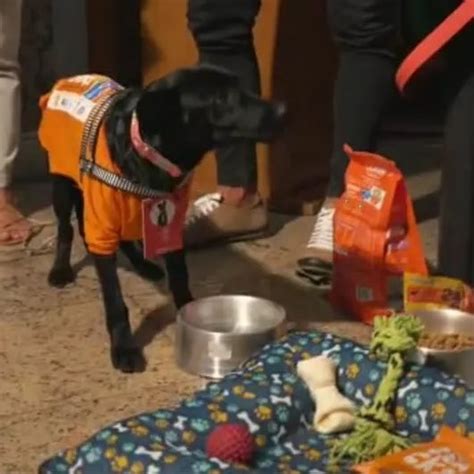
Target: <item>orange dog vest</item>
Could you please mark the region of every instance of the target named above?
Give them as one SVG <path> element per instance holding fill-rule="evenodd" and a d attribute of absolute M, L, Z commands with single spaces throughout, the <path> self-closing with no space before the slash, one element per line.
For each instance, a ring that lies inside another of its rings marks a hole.
<path fill-rule="evenodd" d="M 94 107 L 101 101 L 122 88 L 121 86 L 107 77 L 99 75 L 81 75 L 59 81 L 48 94 L 41 97 L 40 102 L 42 118 L 39 130 L 39 137 L 41 144 L 48 152 L 50 173 L 64 176 L 73 180 L 82 191 L 84 200 L 84 220 L 85 240 L 90 252 L 107 256 L 117 251 L 120 241 L 142 240 L 142 197 L 116 189 L 86 174 L 81 174 L 79 164 L 81 143 L 85 124 Z M 95 160 L 96 164 L 117 175 L 121 175 L 120 169 L 111 160 L 103 124 L 98 133 Z"/>

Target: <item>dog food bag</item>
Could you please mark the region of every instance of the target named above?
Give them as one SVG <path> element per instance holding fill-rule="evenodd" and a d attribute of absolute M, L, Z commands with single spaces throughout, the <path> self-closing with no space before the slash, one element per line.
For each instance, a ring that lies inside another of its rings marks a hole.
<path fill-rule="evenodd" d="M 408 273 L 404 274 L 404 311 L 411 312 L 418 310 L 428 310 L 442 308 L 451 308 L 473 313 L 474 311 L 474 292 L 470 287 L 459 280 L 445 277 L 438 277 Z"/>
<path fill-rule="evenodd" d="M 331 296 L 332 303 L 341 309 L 350 312 L 366 323 L 371 324 L 375 315 L 390 314 L 392 310 L 390 289 L 397 281 L 401 290 L 403 273 L 407 271 L 426 274 L 427 270 L 420 235 L 417 227 L 412 204 L 402 175 L 393 162 L 379 155 L 363 152 L 356 152 L 346 145 L 345 150 L 350 159 L 345 179 L 346 183 L 345 191 L 336 206 L 334 221 L 334 259 Z"/>
<path fill-rule="evenodd" d="M 373 461 L 361 464 L 353 468 L 354 472 L 364 474 L 474 474 L 474 442 L 462 436 L 450 428 L 442 427 L 434 441 L 428 443 L 420 444 L 406 450 L 377 459 Z"/>

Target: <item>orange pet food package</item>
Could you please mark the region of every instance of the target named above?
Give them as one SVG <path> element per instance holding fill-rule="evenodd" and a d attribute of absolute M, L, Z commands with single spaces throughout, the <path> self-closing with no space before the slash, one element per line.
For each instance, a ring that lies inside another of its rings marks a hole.
<path fill-rule="evenodd" d="M 408 313 L 418 310 L 427 310 L 443 308 L 451 308 L 474 313 L 474 291 L 460 280 L 446 277 L 439 277 L 406 273 L 404 274 L 404 311 Z"/>
<path fill-rule="evenodd" d="M 434 441 L 417 445 L 411 448 L 354 467 L 353 471 L 360 474 L 474 474 L 474 442 L 462 436 L 450 428 L 442 427 Z"/>
<path fill-rule="evenodd" d="M 379 155 L 363 152 L 356 152 L 346 145 L 345 150 L 350 159 L 345 178 L 346 184 L 345 191 L 337 203 L 334 220 L 334 256 L 332 282 L 331 301 L 335 306 L 354 315 L 366 323 L 371 324 L 375 315 L 392 313 L 389 288 L 395 276 L 401 280 L 404 272 L 427 274 L 424 252 L 416 222 L 412 203 L 407 191 L 405 182 L 401 173 L 393 162 Z"/>

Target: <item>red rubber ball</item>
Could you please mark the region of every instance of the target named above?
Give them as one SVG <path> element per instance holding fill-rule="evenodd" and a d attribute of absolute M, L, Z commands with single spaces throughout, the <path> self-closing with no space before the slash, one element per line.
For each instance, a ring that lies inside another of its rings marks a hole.
<path fill-rule="evenodd" d="M 211 432 L 207 440 L 206 447 L 206 453 L 209 457 L 213 457 L 225 462 L 229 462 L 247 464 L 251 461 L 255 448 L 254 440 L 246 425 L 227 423 L 218 426 Z"/>

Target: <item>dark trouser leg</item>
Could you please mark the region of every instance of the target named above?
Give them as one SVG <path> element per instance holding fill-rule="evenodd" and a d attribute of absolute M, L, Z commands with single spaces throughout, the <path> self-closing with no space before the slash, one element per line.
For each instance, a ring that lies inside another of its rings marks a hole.
<path fill-rule="evenodd" d="M 317 276 L 322 277 L 321 283 L 325 285 L 327 281 L 327 263 L 332 261 L 334 240 L 333 231 L 334 203 L 344 190 L 344 180 L 348 159 L 343 150 L 343 145 L 347 144 L 358 150 L 370 151 L 374 149 L 376 135 L 381 116 L 393 92 L 393 78 L 395 70 L 393 46 L 398 27 L 401 0 L 328 0 L 327 5 L 329 22 L 334 40 L 339 50 L 339 68 L 334 94 L 334 124 L 333 149 L 330 165 L 330 175 L 327 192 L 327 199 L 317 218 L 308 243 L 308 259 L 299 260 L 299 266 Z"/>
<path fill-rule="evenodd" d="M 401 0 L 328 0 L 328 14 L 333 36 L 340 52 L 339 69 L 334 95 L 334 126 L 333 149 L 330 170 L 330 179 L 327 192 L 329 198 L 339 197 L 344 189 L 344 175 L 349 161 L 342 149 L 345 142 L 355 149 L 370 151 L 374 149 L 376 136 L 381 116 L 394 92 L 394 81 L 395 65 L 393 47 L 398 30 Z"/>
<path fill-rule="evenodd" d="M 474 142 L 473 135 L 474 113 L 474 73 L 465 83 L 453 103 L 446 123 L 446 151 L 442 167 L 441 198 L 439 234 L 439 270 L 442 275 L 463 280 L 470 285 L 474 285 L 474 254 L 473 250 L 474 234 Z"/>
<path fill-rule="evenodd" d="M 200 62 L 213 64 L 227 69 L 238 75 L 243 85 L 249 90 L 260 93 L 260 82 L 259 71 L 254 47 L 252 30 L 260 7 L 260 0 L 188 0 L 188 16 L 189 26 L 198 47 Z M 255 190 L 257 182 L 256 151 L 254 144 L 243 144 L 225 147 L 217 151 L 218 175 L 218 181 L 220 185 Z"/>

